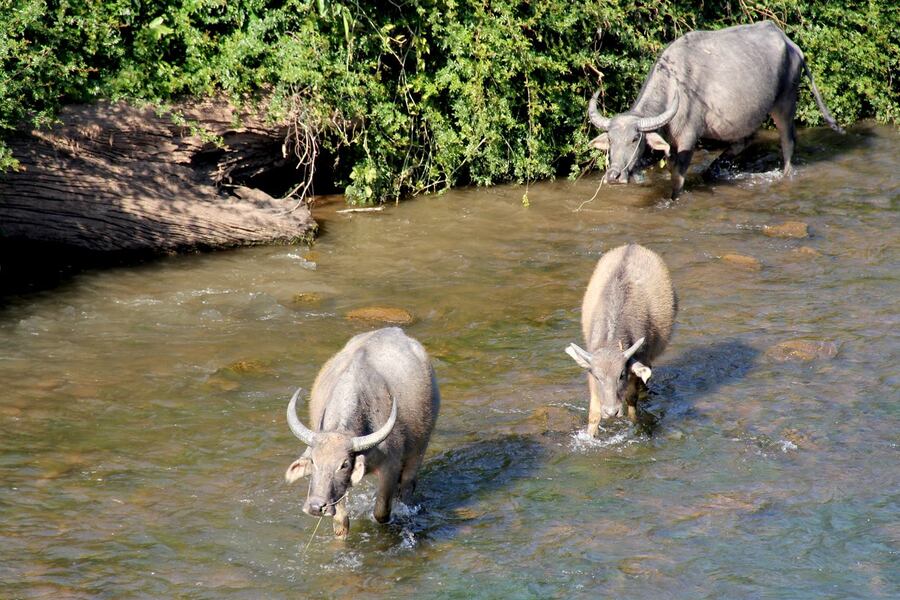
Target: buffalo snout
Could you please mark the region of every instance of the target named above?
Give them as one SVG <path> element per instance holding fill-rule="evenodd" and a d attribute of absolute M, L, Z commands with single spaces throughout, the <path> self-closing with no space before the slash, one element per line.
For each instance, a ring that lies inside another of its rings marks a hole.
<path fill-rule="evenodd" d="M 333 503 L 328 503 L 323 499 L 314 498 L 316 499 L 308 499 L 304 505 L 303 510 L 306 514 L 316 517 L 325 516 L 333 516 L 335 513 L 335 509 Z"/>
<path fill-rule="evenodd" d="M 605 419 L 622 417 L 625 415 L 624 406 L 621 404 L 611 407 L 601 406 L 601 418 Z"/>
<path fill-rule="evenodd" d="M 607 183 L 614 184 L 623 184 L 628 182 L 628 174 L 615 168 L 611 168 L 607 170 L 605 177 Z"/>

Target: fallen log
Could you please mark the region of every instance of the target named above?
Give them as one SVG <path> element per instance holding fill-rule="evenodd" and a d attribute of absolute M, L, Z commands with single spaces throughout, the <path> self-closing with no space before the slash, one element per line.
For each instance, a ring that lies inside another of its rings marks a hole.
<path fill-rule="evenodd" d="M 226 102 L 209 102 L 179 108 L 182 119 L 125 103 L 105 103 L 71 106 L 62 111 L 59 124 L 49 129 L 18 130 L 6 140 L 22 168 L 0 175 L 0 237 L 13 241 L 46 242 L 90 251 L 163 252 L 220 248 L 267 243 L 294 243 L 311 240 L 317 227 L 305 203 L 291 198 L 279 199 L 251 185 L 268 170 L 293 171 L 283 150 L 286 128 L 266 124 L 246 114 L 238 115 Z M 186 123 L 198 123 L 206 135 L 199 134 L 197 127 Z M 218 137 L 218 143 L 210 142 L 210 136 Z"/>

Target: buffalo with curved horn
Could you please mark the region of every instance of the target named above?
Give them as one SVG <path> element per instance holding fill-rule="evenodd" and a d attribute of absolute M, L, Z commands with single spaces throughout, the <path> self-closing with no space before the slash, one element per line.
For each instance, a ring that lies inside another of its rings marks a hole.
<path fill-rule="evenodd" d="M 303 511 L 312 516 L 333 516 L 335 535 L 345 537 L 350 533 L 346 499 L 350 486 L 358 483 L 366 473 L 375 472 L 378 478 L 374 518 L 381 523 L 389 521 L 393 499 L 398 496 L 405 503 L 409 503 L 416 484 L 416 476 L 438 414 L 440 397 L 434 372 L 424 348 L 398 328 L 386 328 L 355 336 L 322 367 L 312 388 L 309 405 L 314 430 L 304 425 L 296 415 L 296 406 L 301 390 L 296 391 L 288 404 L 287 419 L 291 432 L 309 448 L 284 473 L 288 484 L 309 474 L 310 485 Z"/>
<path fill-rule="evenodd" d="M 801 50 L 771 20 L 755 24 L 737 26 L 715 31 L 695 31 L 678 38 L 664 50 L 652 69 L 636 101 L 628 111 L 609 118 L 602 116 L 597 109 L 598 90 L 589 101 L 588 114 L 593 125 L 604 132 L 589 143 L 593 148 L 610 151 L 605 181 L 612 183 L 627 183 L 647 145 L 667 154 L 671 170 L 673 199 L 680 195 L 695 146 L 701 138 L 731 144 L 706 171 L 714 174 L 721 164 L 733 158 L 745 148 L 768 114 L 780 132 L 785 177 L 793 174 L 791 162 L 796 136 L 794 122 L 800 77 L 804 73 L 808 76 L 815 100 L 828 125 L 840 133 L 844 132 L 831 116 L 816 87 Z"/>

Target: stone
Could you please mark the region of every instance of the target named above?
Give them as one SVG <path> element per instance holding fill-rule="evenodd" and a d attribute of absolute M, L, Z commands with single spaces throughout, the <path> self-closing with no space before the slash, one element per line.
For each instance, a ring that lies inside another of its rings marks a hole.
<path fill-rule="evenodd" d="M 257 360 L 241 360 L 228 365 L 224 370 L 239 375 L 262 375 L 271 374 L 272 370 L 262 362 Z"/>
<path fill-rule="evenodd" d="M 346 314 L 346 318 L 353 320 L 376 321 L 392 324 L 401 325 L 411 324 L 414 320 L 413 314 L 403 308 L 372 306 L 352 310 Z"/>
<path fill-rule="evenodd" d="M 794 428 L 789 428 L 782 431 L 781 436 L 785 441 L 789 442 L 798 448 L 809 448 L 812 444 L 811 440 L 809 435 Z"/>
<path fill-rule="evenodd" d="M 743 269 L 756 271 L 760 270 L 762 266 L 759 260 L 750 256 L 732 253 L 722 255 L 721 260 L 729 264 L 739 267 Z"/>
<path fill-rule="evenodd" d="M 819 251 L 814 248 L 807 246 L 801 246 L 794 249 L 793 252 L 798 255 L 805 257 L 814 258 L 823 256 L 823 254 Z"/>
<path fill-rule="evenodd" d="M 783 341 L 770 348 L 766 353 L 771 358 L 779 362 L 792 361 L 801 361 L 806 362 L 818 359 L 832 359 L 837 355 L 839 348 L 837 343 L 829 341 L 820 341 L 799 339 Z"/>
<path fill-rule="evenodd" d="M 317 304 L 321 302 L 322 298 L 321 294 L 314 292 L 301 292 L 296 294 L 292 298 L 292 302 L 295 304 L 307 305 L 312 304 Z"/>
<path fill-rule="evenodd" d="M 805 238 L 809 237 L 808 227 L 806 223 L 797 221 L 788 221 L 775 225 L 765 225 L 762 232 L 769 237 L 788 238 Z"/>
<path fill-rule="evenodd" d="M 534 429 L 536 433 L 555 432 L 568 432 L 578 428 L 585 416 L 576 414 L 564 407 L 549 405 L 539 407 L 533 411 L 527 420 L 530 429 Z"/>

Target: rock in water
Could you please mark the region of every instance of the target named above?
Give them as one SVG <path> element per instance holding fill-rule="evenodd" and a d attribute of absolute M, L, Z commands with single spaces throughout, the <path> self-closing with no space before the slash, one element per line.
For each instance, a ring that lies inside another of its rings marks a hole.
<path fill-rule="evenodd" d="M 762 232 L 769 237 L 788 238 L 805 238 L 809 237 L 809 233 L 807 224 L 803 222 L 793 221 L 789 221 L 776 225 L 765 225 Z"/>
<path fill-rule="evenodd" d="M 801 246 L 793 250 L 794 253 L 800 256 L 810 258 L 816 258 L 824 255 L 819 251 L 814 248 L 807 246 Z"/>
<path fill-rule="evenodd" d="M 833 358 L 837 355 L 839 348 L 838 343 L 827 341 L 821 341 L 797 339 L 782 342 L 770 348 L 766 354 L 771 358 L 779 362 L 792 361 L 802 361 L 806 362 L 818 359 L 829 359 Z"/>
<path fill-rule="evenodd" d="M 346 314 L 346 319 L 356 320 L 375 321 L 399 325 L 411 324 L 414 320 L 413 315 L 408 311 L 404 309 L 393 307 L 385 307 L 374 306 L 356 309 L 351 311 Z"/>
<path fill-rule="evenodd" d="M 292 299 L 293 303 L 299 305 L 306 305 L 317 304 L 321 302 L 322 298 L 321 294 L 313 292 L 301 292 L 294 295 Z"/>
<path fill-rule="evenodd" d="M 732 265 L 745 269 L 756 271 L 761 270 L 762 266 L 759 260 L 754 257 L 731 253 L 722 256 L 721 260 Z"/>

